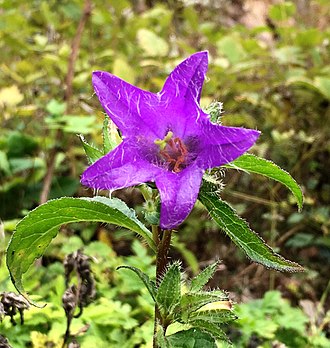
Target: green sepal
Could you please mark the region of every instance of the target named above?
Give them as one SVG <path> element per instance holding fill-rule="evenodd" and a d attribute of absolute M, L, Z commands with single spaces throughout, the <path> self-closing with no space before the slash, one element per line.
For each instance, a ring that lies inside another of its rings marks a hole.
<path fill-rule="evenodd" d="M 100 158 L 103 156 L 103 152 L 97 148 L 89 144 L 81 134 L 79 135 L 78 135 L 81 142 L 83 146 L 83 148 L 87 157 L 88 161 L 89 164 L 93 164 L 95 162 Z"/>
<path fill-rule="evenodd" d="M 156 298 L 157 292 L 156 285 L 154 281 L 150 280 L 149 276 L 143 272 L 139 269 L 135 267 L 131 266 L 126 266 L 125 265 L 117 267 L 117 270 L 122 269 L 128 269 L 132 271 L 137 274 L 137 275 L 142 281 L 143 282 L 154 301 L 155 302 L 156 302 Z"/>
<path fill-rule="evenodd" d="M 118 145 L 120 144 L 121 140 L 121 139 L 115 126 L 106 114 L 105 116 L 102 129 L 103 141 L 103 150 L 104 154 L 106 154 L 112 150 Z"/>

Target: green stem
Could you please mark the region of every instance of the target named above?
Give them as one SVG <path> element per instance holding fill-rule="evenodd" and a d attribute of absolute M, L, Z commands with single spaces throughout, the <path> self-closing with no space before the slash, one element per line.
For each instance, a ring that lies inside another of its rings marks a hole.
<path fill-rule="evenodd" d="M 158 287 L 160 283 L 162 275 L 164 274 L 168 263 L 168 254 L 171 242 L 172 230 L 161 230 L 157 225 L 153 229 L 154 241 L 156 237 L 158 241 L 157 245 L 156 266 L 156 283 Z M 158 323 L 162 325 L 165 335 L 167 327 L 166 323 L 164 323 L 159 309 L 156 303 L 155 306 L 155 312 L 154 327 L 153 348 L 158 348 L 157 339 L 157 327 Z"/>

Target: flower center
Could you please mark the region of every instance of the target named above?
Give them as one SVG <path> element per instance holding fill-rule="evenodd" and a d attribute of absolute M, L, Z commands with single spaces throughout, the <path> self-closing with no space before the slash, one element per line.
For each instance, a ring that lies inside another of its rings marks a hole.
<path fill-rule="evenodd" d="M 173 132 L 169 131 L 163 140 L 157 139 L 154 143 L 159 146 L 160 151 L 159 152 L 159 156 L 162 160 L 167 166 L 168 170 L 173 171 L 171 172 L 177 173 L 181 172 L 185 168 L 186 168 L 189 163 L 189 151 L 185 143 L 178 137 L 173 137 Z"/>

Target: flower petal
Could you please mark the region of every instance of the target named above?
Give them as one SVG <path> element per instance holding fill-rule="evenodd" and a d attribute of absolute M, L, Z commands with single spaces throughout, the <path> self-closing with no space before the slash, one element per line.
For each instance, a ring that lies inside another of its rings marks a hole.
<path fill-rule="evenodd" d="M 125 136 L 141 134 L 145 135 L 149 134 L 155 137 L 160 137 L 164 135 L 155 133 L 157 127 L 153 126 L 157 124 L 157 120 L 159 113 L 159 107 L 160 99 L 158 95 L 138 88 L 107 72 L 99 71 L 94 71 L 92 79 L 95 91 L 105 111 Z"/>
<path fill-rule="evenodd" d="M 256 130 L 234 127 L 228 127 L 215 125 L 211 124 L 211 127 L 206 128 L 204 134 L 200 137 L 201 143 L 201 150 L 196 161 L 197 165 L 204 169 L 220 166 L 230 162 L 236 159 L 254 145 L 260 134 L 260 132 Z"/>
<path fill-rule="evenodd" d="M 86 186 L 97 189 L 113 190 L 136 185 L 149 181 L 153 181 L 156 176 L 159 172 L 160 168 L 153 165 L 149 162 L 143 159 L 139 154 L 139 149 L 135 143 L 125 140 L 112 151 L 101 158 L 85 170 L 81 178 L 81 183 Z"/>
<path fill-rule="evenodd" d="M 161 92 L 166 98 L 171 99 L 180 99 L 184 100 L 189 98 L 199 103 L 203 84 L 208 66 L 208 51 L 203 51 L 194 54 L 189 57 L 177 66 L 171 73 L 168 77 Z"/>
<path fill-rule="evenodd" d="M 162 118 L 163 128 L 170 130 L 177 136 L 181 138 L 185 137 L 186 131 L 193 134 L 196 122 L 201 116 L 206 119 L 206 115 L 201 109 L 199 105 L 200 98 L 203 84 L 208 65 L 208 53 L 205 51 L 193 54 L 176 67 L 168 77 L 161 92 L 159 94 L 162 104 L 162 109 L 165 116 Z"/>
<path fill-rule="evenodd" d="M 160 225 L 162 229 L 171 229 L 176 228 L 179 224 L 183 222 L 193 208 L 198 196 L 199 191 L 203 174 L 203 170 L 194 165 L 189 167 L 177 174 L 170 172 L 162 172 L 156 179 L 156 185 L 160 193 L 161 201 Z"/>

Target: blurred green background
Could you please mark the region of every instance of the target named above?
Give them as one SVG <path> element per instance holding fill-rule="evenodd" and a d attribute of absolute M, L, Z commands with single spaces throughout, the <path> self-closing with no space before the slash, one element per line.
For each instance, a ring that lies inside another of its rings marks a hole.
<path fill-rule="evenodd" d="M 69 60 L 79 24 L 83 17 L 84 1 L 0 0 L 0 180 L 1 256 L 18 220 L 47 197 L 84 196 L 94 194 L 79 184 L 79 177 L 87 164 L 77 133 L 96 145 L 100 145 L 104 112 L 92 90 L 91 72 L 98 69 L 108 71 L 144 89 L 156 92 L 160 90 L 168 73 L 188 55 L 201 50 L 209 50 L 210 64 L 201 102 L 205 107 L 215 100 L 223 102 L 225 113 L 221 121 L 227 125 L 257 128 L 262 134 L 253 152 L 273 161 L 293 175 L 305 193 L 304 210 L 298 213 L 293 199 L 286 189 L 261 177 L 224 171 L 224 190 L 222 194 L 267 242 L 286 257 L 303 265 L 307 270 L 302 275 L 280 274 L 251 263 L 221 234 L 199 204 L 177 234 L 172 256 L 183 258 L 189 275 L 218 257 L 224 261 L 211 285 L 229 290 L 236 301 L 247 303 L 238 307 L 242 320 L 228 331 L 236 347 L 278 347 L 276 341 L 288 347 L 329 347 L 329 297 L 330 237 L 329 233 L 330 197 L 329 167 L 330 163 L 330 57 L 330 3 L 326 0 L 267 1 L 249 0 L 184 0 L 178 1 L 126 0 L 92 1 L 92 12 L 86 18 L 73 67 L 72 85 L 68 81 Z M 62 260 L 66 254 L 82 246 L 93 257 L 99 297 L 86 311 L 86 315 L 76 321 L 76 329 L 90 323 L 90 329 L 79 338 L 83 347 L 95 346 L 102 347 L 148 347 L 152 333 L 152 303 L 139 281 L 122 271 L 116 273 L 113 268 L 124 263 L 139 267 L 153 275 L 152 258 L 147 255 L 145 248 L 124 231 L 105 226 L 77 224 L 65 227 L 49 249 L 41 264 L 30 272 L 25 286 L 32 294 L 49 303 L 44 310 L 34 308 L 27 312 L 25 325 L 13 327 L 7 319 L 0 323 L 0 334 L 4 334 L 15 347 L 51 347 L 60 346 L 59 339 L 65 330 L 65 316 L 60 304 L 64 285 Z M 117 193 L 131 206 L 141 210 L 142 198 L 131 188 Z M 3 259 L 0 274 L 0 291 L 13 290 Z M 47 176 L 51 185 L 48 193 L 44 183 Z M 291 304 L 281 299 L 281 295 L 289 299 Z M 254 298 L 264 298 L 256 303 Z"/>

